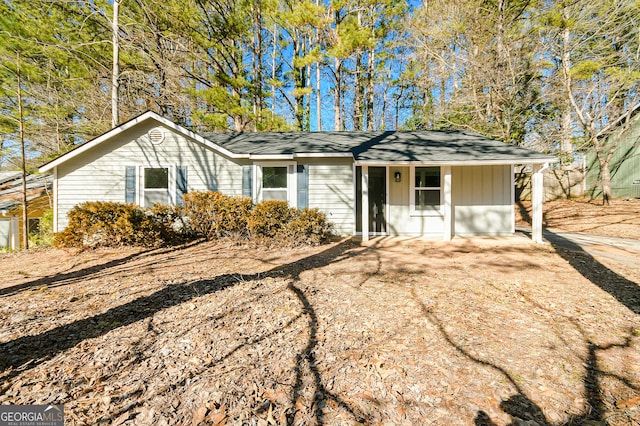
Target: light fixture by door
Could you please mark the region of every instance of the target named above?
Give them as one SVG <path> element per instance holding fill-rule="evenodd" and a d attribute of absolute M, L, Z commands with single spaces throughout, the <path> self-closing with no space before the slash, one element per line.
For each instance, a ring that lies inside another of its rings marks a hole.
<path fill-rule="evenodd" d="M 396 171 L 394 174 L 394 178 L 395 182 L 401 182 L 401 173 L 400 171 Z"/>

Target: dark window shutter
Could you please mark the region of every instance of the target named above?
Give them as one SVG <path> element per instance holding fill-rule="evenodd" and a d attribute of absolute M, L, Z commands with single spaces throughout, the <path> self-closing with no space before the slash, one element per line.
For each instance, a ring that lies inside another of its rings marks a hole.
<path fill-rule="evenodd" d="M 188 192 L 187 178 L 188 174 L 187 166 L 178 166 L 176 169 L 176 205 L 183 205 L 183 195 Z"/>
<path fill-rule="evenodd" d="M 252 165 L 242 165 L 242 195 L 246 197 L 252 197 L 252 193 L 253 167 Z"/>
<path fill-rule="evenodd" d="M 136 199 L 136 166 L 126 166 L 125 185 L 125 203 L 135 203 Z"/>
<path fill-rule="evenodd" d="M 308 188 L 309 180 L 308 174 L 309 172 L 309 165 L 297 165 L 297 208 L 301 209 L 309 206 Z"/>

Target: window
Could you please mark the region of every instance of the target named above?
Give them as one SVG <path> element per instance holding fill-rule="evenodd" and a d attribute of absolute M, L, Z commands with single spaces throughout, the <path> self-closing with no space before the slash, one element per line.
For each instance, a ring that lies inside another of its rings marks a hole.
<path fill-rule="evenodd" d="M 411 209 L 413 213 L 420 214 L 427 214 L 430 212 L 436 212 L 440 211 L 441 201 L 441 172 L 440 167 L 415 167 L 413 170 L 411 201 Z"/>
<path fill-rule="evenodd" d="M 169 204 L 169 168 L 144 168 L 143 175 L 143 194 L 144 206 L 149 207 L 157 203 Z"/>
<path fill-rule="evenodd" d="M 280 167 L 262 167 L 262 200 L 279 200 L 288 201 L 288 167 L 284 166 Z"/>

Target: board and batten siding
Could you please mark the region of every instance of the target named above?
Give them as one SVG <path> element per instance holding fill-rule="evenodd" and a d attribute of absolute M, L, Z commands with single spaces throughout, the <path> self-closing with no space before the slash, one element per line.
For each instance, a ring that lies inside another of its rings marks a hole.
<path fill-rule="evenodd" d="M 389 187 L 389 196 L 387 201 L 388 205 L 389 217 L 387 222 L 388 234 L 392 236 L 413 236 L 440 237 L 444 231 L 444 220 L 443 213 L 439 212 L 435 212 L 425 215 L 412 214 L 410 203 L 410 190 L 411 186 L 410 175 L 410 167 L 393 166 L 388 168 L 388 173 L 387 180 Z M 396 172 L 400 172 L 401 176 L 401 182 L 395 182 L 394 176 Z"/>
<path fill-rule="evenodd" d="M 476 166 L 452 167 L 452 207 L 454 219 L 454 235 L 502 235 L 514 233 L 513 176 L 511 165 L 497 165 L 495 166 Z"/>
<path fill-rule="evenodd" d="M 67 213 L 77 204 L 88 201 L 106 201 L 125 202 L 125 187 L 126 167 L 136 166 L 136 196 L 140 190 L 140 171 L 142 167 L 170 167 L 174 172 L 170 174 L 170 192 L 175 193 L 175 166 L 187 167 L 187 191 L 216 190 L 231 196 L 242 195 L 242 166 L 192 139 L 179 134 L 154 122 L 148 122 L 134 127 L 58 166 L 57 175 L 57 212 L 58 232 L 67 226 Z M 164 134 L 164 140 L 158 144 L 151 144 L 147 133 L 153 128 L 160 128 Z"/>
<path fill-rule="evenodd" d="M 309 208 L 316 208 L 327 214 L 328 220 L 334 223 L 336 233 L 343 235 L 351 235 L 354 230 L 354 216 L 353 163 L 351 159 L 327 159 L 319 160 L 315 159 L 310 161 L 297 160 L 301 163 L 309 163 L 309 180 L 308 184 Z"/>

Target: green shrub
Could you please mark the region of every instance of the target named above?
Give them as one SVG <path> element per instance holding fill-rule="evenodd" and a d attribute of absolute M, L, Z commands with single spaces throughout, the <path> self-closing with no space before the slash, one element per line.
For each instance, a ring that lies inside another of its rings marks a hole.
<path fill-rule="evenodd" d="M 314 209 L 302 208 L 304 209 L 292 209 L 290 220 L 285 225 L 281 230 L 279 236 L 283 243 L 291 246 L 306 245 L 318 245 L 328 242 L 334 234 L 333 229 L 333 224 L 327 220 L 327 216 L 316 208 Z"/>
<path fill-rule="evenodd" d="M 286 201 L 274 200 L 268 200 L 260 203 L 255 206 L 248 218 L 248 226 L 249 232 L 252 237 L 267 238 L 275 238 L 281 230 L 289 221 L 293 214 Z"/>
<path fill-rule="evenodd" d="M 65 230 L 57 234 L 55 238 L 55 245 L 59 247 L 87 247 L 92 248 L 104 246 L 112 247 L 127 246 L 139 246 L 154 247 L 164 244 L 162 237 L 162 231 L 146 211 L 135 205 L 115 202 L 85 202 L 74 207 L 68 214 L 69 223 Z"/>
<path fill-rule="evenodd" d="M 243 238 L 248 238 L 247 222 L 252 206 L 252 200 L 248 197 L 232 197 L 212 191 L 194 192 L 185 194 L 183 198 L 184 204 L 182 211 L 189 228 L 197 235 L 209 240 L 226 237 Z"/>
<path fill-rule="evenodd" d="M 51 246 L 54 244 L 53 221 L 53 209 L 47 209 L 43 214 L 40 219 L 39 226 L 39 231 L 29 234 L 29 243 L 30 247 L 40 247 Z"/>

